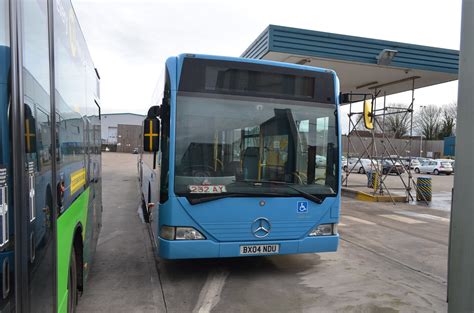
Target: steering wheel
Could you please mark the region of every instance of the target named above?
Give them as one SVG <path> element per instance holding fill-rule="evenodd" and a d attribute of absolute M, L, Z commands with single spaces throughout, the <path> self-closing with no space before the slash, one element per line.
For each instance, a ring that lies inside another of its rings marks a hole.
<path fill-rule="evenodd" d="M 307 182 L 307 178 L 306 174 L 302 173 L 294 172 L 291 174 L 297 178 L 298 182 L 302 184 L 302 183 Z M 314 181 L 315 183 L 319 181 L 321 181 L 325 182 L 326 178 L 324 177 L 316 177 Z"/>
<path fill-rule="evenodd" d="M 298 183 L 302 184 L 303 183 L 303 179 L 306 179 L 306 175 L 304 173 L 292 172 L 292 175 L 297 179 Z"/>
<path fill-rule="evenodd" d="M 187 175 L 189 173 L 190 176 L 195 177 L 204 177 L 204 178 L 208 177 L 212 177 L 211 173 L 215 173 L 216 172 L 212 166 L 196 164 L 197 165 L 186 166 L 188 167 L 183 168 L 182 172 Z"/>
<path fill-rule="evenodd" d="M 326 181 L 326 177 L 319 177 L 315 179 L 315 182 L 321 181 L 325 182 Z"/>

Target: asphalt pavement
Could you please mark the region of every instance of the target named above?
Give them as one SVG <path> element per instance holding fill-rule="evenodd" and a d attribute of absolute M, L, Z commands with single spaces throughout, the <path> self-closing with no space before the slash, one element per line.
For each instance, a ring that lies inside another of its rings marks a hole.
<path fill-rule="evenodd" d="M 107 153 L 103 155 L 104 197 L 104 213 L 103 228 L 86 290 L 79 302 L 79 312 L 260 312 L 375 312 L 379 313 L 410 312 L 446 312 L 446 283 L 449 219 L 449 212 L 418 205 L 362 202 L 344 198 L 342 202 L 339 251 L 333 253 L 177 261 L 155 260 L 152 253 L 146 225 L 142 223 L 137 213 L 138 202 L 135 155 Z"/>

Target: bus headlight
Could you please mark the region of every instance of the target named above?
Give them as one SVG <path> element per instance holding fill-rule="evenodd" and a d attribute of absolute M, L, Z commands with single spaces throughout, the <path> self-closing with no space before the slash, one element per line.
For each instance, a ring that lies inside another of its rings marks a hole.
<path fill-rule="evenodd" d="M 206 239 L 199 231 L 192 227 L 180 227 L 166 226 L 162 226 L 160 232 L 160 237 L 167 240 L 201 240 Z"/>
<path fill-rule="evenodd" d="M 195 229 L 191 227 L 176 227 L 176 232 L 175 239 L 178 240 L 202 240 L 206 238 L 200 233 L 200 232 Z"/>
<path fill-rule="evenodd" d="M 325 236 L 336 235 L 337 233 L 337 224 L 321 224 L 313 229 L 310 233 L 309 236 Z"/>

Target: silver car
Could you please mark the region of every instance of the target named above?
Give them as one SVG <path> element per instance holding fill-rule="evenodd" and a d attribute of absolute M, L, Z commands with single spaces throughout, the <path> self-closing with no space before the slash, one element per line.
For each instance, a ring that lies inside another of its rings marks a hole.
<path fill-rule="evenodd" d="M 363 159 L 354 158 L 350 158 L 344 162 L 343 165 L 343 170 L 346 172 L 350 171 L 352 172 L 356 172 L 361 174 L 365 174 L 367 171 L 374 170 L 377 165 L 377 160 Z"/>
<path fill-rule="evenodd" d="M 427 161 L 423 163 L 418 167 L 415 167 L 415 172 L 418 173 L 431 173 L 437 175 L 441 174 L 442 173 L 449 175 L 453 173 L 453 169 L 450 162 L 435 160 L 430 160 L 432 161 Z"/>

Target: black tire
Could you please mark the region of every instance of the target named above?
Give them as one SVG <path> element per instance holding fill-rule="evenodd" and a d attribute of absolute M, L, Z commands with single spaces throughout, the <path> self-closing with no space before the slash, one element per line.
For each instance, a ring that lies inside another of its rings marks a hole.
<path fill-rule="evenodd" d="M 435 175 L 440 175 L 439 171 L 436 169 L 433 171 L 434 176 Z"/>
<path fill-rule="evenodd" d="M 415 173 L 419 174 L 420 173 L 420 169 L 419 168 L 415 168 Z"/>
<path fill-rule="evenodd" d="M 364 167 L 360 167 L 358 173 L 361 174 L 365 174 L 365 170 Z"/>
<path fill-rule="evenodd" d="M 388 170 L 387 169 L 383 169 L 382 172 L 383 175 L 387 175 L 388 174 Z"/>
<path fill-rule="evenodd" d="M 75 248 L 73 247 L 71 254 L 70 260 L 68 280 L 68 313 L 75 313 L 76 311 L 77 301 L 78 297 L 77 280 L 77 263 L 75 251 Z"/>
<path fill-rule="evenodd" d="M 148 211 L 146 202 L 143 200 L 142 199 L 141 209 L 142 207 L 143 220 L 145 223 L 149 223 L 150 221 L 150 215 Z"/>
<path fill-rule="evenodd" d="M 346 172 L 347 172 L 348 168 L 347 170 L 347 166 L 343 166 L 343 171 Z"/>
<path fill-rule="evenodd" d="M 447 174 L 446 172 L 446 175 L 450 175 L 452 174 L 448 172 Z"/>

